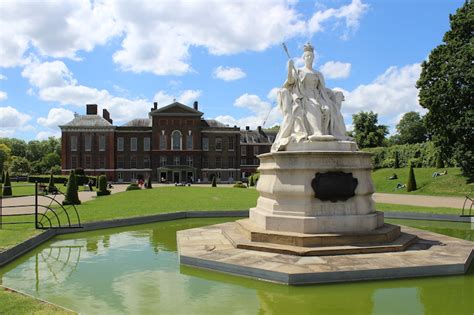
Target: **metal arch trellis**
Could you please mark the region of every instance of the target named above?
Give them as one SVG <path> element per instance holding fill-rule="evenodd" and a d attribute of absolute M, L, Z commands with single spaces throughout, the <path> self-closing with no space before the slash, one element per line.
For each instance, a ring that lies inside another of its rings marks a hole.
<path fill-rule="evenodd" d="M 62 192 L 58 191 L 52 196 L 39 194 L 38 189 L 38 182 L 35 183 L 34 204 L 29 204 L 9 205 L 7 206 L 3 205 L 3 196 L 0 194 L 0 229 L 3 224 L 23 224 L 34 223 L 36 229 L 75 228 L 80 228 L 82 227 L 79 214 L 75 205 L 64 205 L 55 198 L 59 195 L 64 195 Z M 3 209 L 8 208 L 24 208 L 27 207 L 34 207 L 34 213 L 16 214 L 10 214 L 8 215 L 3 213 Z M 26 221 L 4 222 L 3 217 L 30 216 L 34 214 L 34 221 Z M 49 200 L 49 204 L 45 205 L 39 203 L 39 197 L 44 198 Z M 73 224 L 70 211 L 74 210 L 74 214 L 78 224 Z M 64 215 L 67 222 L 61 222 L 61 215 Z M 41 208 L 46 209 L 44 212 L 38 210 Z"/>

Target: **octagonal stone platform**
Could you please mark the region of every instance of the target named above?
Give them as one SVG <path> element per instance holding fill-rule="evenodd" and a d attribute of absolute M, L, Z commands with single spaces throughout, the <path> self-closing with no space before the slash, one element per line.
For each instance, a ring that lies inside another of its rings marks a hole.
<path fill-rule="evenodd" d="M 401 227 L 401 234 L 417 236 L 404 251 L 376 253 L 360 253 L 339 255 L 313 256 L 304 256 L 237 248 L 225 233 L 236 228 L 236 222 L 230 222 L 177 232 L 178 250 L 181 264 L 270 281 L 295 285 L 319 283 L 340 282 L 430 276 L 453 275 L 466 273 L 474 256 L 474 243 L 422 230 L 406 227 Z"/>

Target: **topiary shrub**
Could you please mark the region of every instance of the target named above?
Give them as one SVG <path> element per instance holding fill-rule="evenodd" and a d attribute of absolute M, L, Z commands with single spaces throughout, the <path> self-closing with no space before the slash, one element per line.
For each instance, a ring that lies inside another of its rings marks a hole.
<path fill-rule="evenodd" d="M 254 177 L 252 174 L 249 178 L 249 186 L 255 186 L 255 182 Z"/>
<path fill-rule="evenodd" d="M 48 184 L 48 188 L 47 188 L 49 193 L 56 193 L 57 191 L 57 189 L 54 183 L 55 183 L 53 173 L 51 170 L 50 179 Z"/>
<path fill-rule="evenodd" d="M 247 188 L 247 187 L 242 181 L 238 181 L 232 186 L 235 188 Z"/>
<path fill-rule="evenodd" d="M 107 189 L 107 179 L 105 175 L 100 175 L 98 181 L 99 185 L 98 190 L 96 193 L 97 196 L 101 196 L 110 195 L 111 191 Z"/>
<path fill-rule="evenodd" d="M 96 189 L 99 189 L 99 185 L 100 175 L 98 175 L 97 177 L 96 175 L 95 183 Z"/>
<path fill-rule="evenodd" d="M 3 196 L 12 196 L 12 190 L 10 178 L 8 171 L 6 173 L 5 171 L 3 191 Z"/>
<path fill-rule="evenodd" d="M 76 178 L 74 170 L 71 170 L 67 184 L 66 193 L 65 198 L 63 202 L 62 201 L 63 205 L 76 205 L 81 204 L 81 202 L 78 196 L 78 190 Z"/>
<path fill-rule="evenodd" d="M 394 161 L 393 168 L 397 169 L 400 168 L 399 154 L 398 151 L 395 151 L 394 154 Z"/>
<path fill-rule="evenodd" d="M 438 153 L 437 155 L 436 162 L 436 167 L 437 169 L 441 169 L 445 167 L 443 160 L 441 156 L 442 155 Z"/>
<path fill-rule="evenodd" d="M 410 164 L 409 175 L 408 179 L 407 188 L 407 192 L 408 192 L 412 191 L 417 190 L 417 186 L 414 172 L 413 168 L 413 164 L 411 162 Z"/>
<path fill-rule="evenodd" d="M 217 187 L 217 182 L 216 177 L 215 175 L 212 179 L 212 183 L 211 181 L 212 184 L 212 187 Z"/>
<path fill-rule="evenodd" d="M 128 187 L 127 185 L 126 191 L 136 190 L 140 190 L 141 189 L 138 185 L 137 183 L 131 183 Z"/>

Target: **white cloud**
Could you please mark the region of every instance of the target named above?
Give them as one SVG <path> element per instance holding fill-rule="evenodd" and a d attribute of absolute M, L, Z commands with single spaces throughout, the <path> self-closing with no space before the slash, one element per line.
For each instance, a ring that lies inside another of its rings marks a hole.
<path fill-rule="evenodd" d="M 29 80 L 30 84 L 38 88 L 42 89 L 50 87 L 58 87 L 71 85 L 75 85 L 76 81 L 73 77 L 72 73 L 62 61 L 57 61 L 40 63 L 37 61 L 33 61 L 26 65 L 22 72 L 22 76 Z"/>
<path fill-rule="evenodd" d="M 0 107 L 0 126 L 2 126 L 2 128 L 18 128 L 24 126 L 31 118 L 32 117 L 28 115 L 20 112 L 16 109 L 10 106 L 6 106 L 8 107 Z"/>
<path fill-rule="evenodd" d="M 74 114 L 72 111 L 62 108 L 52 108 L 48 113 L 47 117 L 41 117 L 37 119 L 37 123 L 45 127 L 53 129 L 57 129 L 59 125 L 62 125 L 70 121 L 74 118 Z"/>
<path fill-rule="evenodd" d="M 202 92 L 201 90 L 184 90 L 177 95 L 173 95 L 169 94 L 165 91 L 158 91 L 153 98 L 153 101 L 158 102 L 158 106 L 161 107 L 171 104 L 175 100 L 181 103 L 190 106 L 194 101 L 198 101 L 199 97 L 201 96 Z"/>
<path fill-rule="evenodd" d="M 257 128 L 257 126 L 262 126 L 265 121 L 265 126 L 272 126 L 280 122 L 281 116 L 277 108 L 272 106 L 269 102 L 263 100 L 258 96 L 245 93 L 234 101 L 234 106 L 246 109 L 250 111 L 252 115 L 239 118 L 235 118 L 229 115 L 222 115 L 215 117 L 215 119 L 225 124 L 232 125 L 230 126 L 236 125 L 242 128 L 249 126 L 253 129 Z"/>
<path fill-rule="evenodd" d="M 11 129 L 4 129 L 0 128 L 0 137 L 5 138 L 13 137 L 15 131 Z"/>
<path fill-rule="evenodd" d="M 217 78 L 226 81 L 231 81 L 240 79 L 245 77 L 246 73 L 241 69 L 237 67 L 228 67 L 218 66 L 214 71 L 213 75 Z"/>
<path fill-rule="evenodd" d="M 0 101 L 6 100 L 8 97 L 6 92 L 2 91 L 0 91 Z"/>
<path fill-rule="evenodd" d="M 351 0 L 353 1 L 349 4 L 336 9 L 332 8 L 317 11 L 308 22 L 308 28 L 311 33 L 315 33 L 324 31 L 324 24 L 329 22 L 327 21 L 338 21 L 343 20 L 345 25 L 342 36 L 343 39 L 347 39 L 349 35 L 357 30 L 360 24 L 360 20 L 364 14 L 368 9 L 369 5 L 365 4 L 360 0 Z"/>
<path fill-rule="evenodd" d="M 346 63 L 335 61 L 329 61 L 320 67 L 320 70 L 323 74 L 325 78 L 332 79 L 346 78 L 349 77 L 351 70 L 351 65 L 350 63 Z"/>
<path fill-rule="evenodd" d="M 368 111 L 372 110 L 380 115 L 389 116 L 395 116 L 401 113 L 411 111 L 418 111 L 422 110 L 418 102 L 418 91 L 415 86 L 421 71 L 420 63 L 400 67 L 391 66 L 381 75 L 376 78 L 372 83 L 359 86 L 350 92 L 344 91 L 346 101 L 343 104 L 343 108 L 354 113 L 360 111 Z"/>
<path fill-rule="evenodd" d="M 29 47 L 34 47 L 42 56 L 63 57 L 77 59 L 77 51 L 90 51 L 97 45 L 105 44 L 110 37 L 117 35 L 120 31 L 107 1 L 97 1 L 93 3 L 84 0 L 80 1 L 7 1 L 2 3 L 0 23 L 0 66 L 9 67 L 25 64 L 25 54 Z"/>
<path fill-rule="evenodd" d="M 0 80 L 7 80 L 7 77 L 5 75 L 1 74 L 0 75 Z"/>
<path fill-rule="evenodd" d="M 277 97 L 278 90 L 281 88 L 277 87 L 274 87 L 276 88 L 273 88 L 268 92 L 267 97 L 269 100 L 275 101 Z"/>
<path fill-rule="evenodd" d="M 36 136 L 36 140 L 46 140 L 50 137 L 60 138 L 61 136 L 61 132 L 59 131 L 39 131 Z"/>

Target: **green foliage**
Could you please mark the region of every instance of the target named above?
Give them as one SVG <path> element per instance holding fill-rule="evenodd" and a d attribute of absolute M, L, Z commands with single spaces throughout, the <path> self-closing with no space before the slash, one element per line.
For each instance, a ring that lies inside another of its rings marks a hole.
<path fill-rule="evenodd" d="M 417 190 L 417 186 L 414 172 L 412 163 L 410 163 L 409 171 L 409 175 L 408 180 L 406 187 L 407 188 L 407 192 L 411 192 L 412 191 Z"/>
<path fill-rule="evenodd" d="M 394 154 L 394 163 L 393 168 L 397 169 L 400 168 L 399 154 L 398 151 L 395 151 Z"/>
<path fill-rule="evenodd" d="M 3 189 L 2 194 L 4 196 L 12 196 L 12 190 L 10 178 L 8 171 L 5 174 L 3 185 Z"/>
<path fill-rule="evenodd" d="M 395 162 L 394 158 L 396 153 L 398 156 L 398 161 L 399 167 L 404 167 L 408 166 L 410 161 L 413 161 L 415 167 L 435 167 L 436 164 L 437 150 L 432 142 L 425 142 L 414 144 L 396 145 L 389 147 L 380 147 L 363 149 L 363 151 L 372 153 L 372 162 L 375 169 L 395 166 Z"/>
<path fill-rule="evenodd" d="M 95 181 L 95 185 L 96 189 L 99 189 L 99 181 L 100 177 L 101 176 L 97 175 Z"/>
<path fill-rule="evenodd" d="M 52 172 L 51 171 L 50 179 L 48 185 L 48 190 L 49 192 L 54 191 L 56 191 L 57 190 L 55 186 L 55 182 L 54 177 Z"/>
<path fill-rule="evenodd" d="M 255 182 L 254 177 L 252 174 L 249 178 L 249 186 L 255 186 Z"/>
<path fill-rule="evenodd" d="M 104 175 L 100 175 L 98 178 L 98 191 L 96 192 L 97 196 L 102 196 L 111 194 L 110 193 L 110 192 L 107 188 L 107 177 Z"/>
<path fill-rule="evenodd" d="M 351 134 L 351 135 L 356 141 L 360 149 L 361 148 L 365 148 L 378 147 L 384 144 L 385 137 L 388 133 L 388 127 L 384 125 L 378 125 L 378 115 L 371 111 L 369 112 L 360 112 L 353 115 L 353 121 L 354 129 Z"/>
<path fill-rule="evenodd" d="M 11 149 L 6 145 L 2 143 L 0 143 L 0 170 L 3 170 L 5 165 L 5 162 L 10 158 L 11 154 Z"/>
<path fill-rule="evenodd" d="M 13 175 L 25 175 L 29 173 L 30 169 L 30 165 L 29 161 L 25 158 L 21 157 L 13 156 L 10 163 L 9 170 Z"/>
<path fill-rule="evenodd" d="M 212 178 L 212 182 L 211 183 L 212 187 L 217 187 L 217 183 L 216 176 L 213 176 Z"/>
<path fill-rule="evenodd" d="M 273 126 L 269 128 L 263 129 L 264 132 L 278 133 L 280 129 L 280 125 L 277 125 Z"/>
<path fill-rule="evenodd" d="M 63 202 L 64 205 L 77 205 L 82 203 L 79 199 L 78 194 L 78 188 L 75 174 L 74 170 L 72 170 L 69 176 L 67 185 L 65 198 Z"/>
<path fill-rule="evenodd" d="M 242 181 L 238 181 L 232 186 L 235 188 L 247 188 L 247 187 Z"/>
<path fill-rule="evenodd" d="M 445 167 L 444 162 L 442 158 L 441 154 L 438 153 L 436 159 L 436 168 L 440 169 Z"/>
<path fill-rule="evenodd" d="M 396 127 L 398 133 L 393 137 L 391 138 L 395 144 L 411 144 L 425 142 L 427 139 L 427 131 L 424 125 L 424 121 L 420 114 L 414 111 L 405 113 Z"/>
<path fill-rule="evenodd" d="M 474 181 L 474 155 L 473 151 L 474 135 L 474 110 L 472 106 L 472 95 L 474 76 L 474 69 L 472 65 L 473 51 L 472 23 L 474 12 L 474 5 L 472 1 L 466 1 L 462 7 L 457 10 L 455 14 L 450 16 L 450 24 L 451 28 L 443 37 L 443 43 L 432 50 L 427 61 L 422 62 L 422 70 L 418 83 L 420 105 L 427 109 L 426 120 L 426 125 L 436 144 L 440 148 L 443 160 L 453 157 L 470 181 Z"/>
<path fill-rule="evenodd" d="M 131 183 L 131 185 L 130 183 L 128 187 L 127 185 L 126 191 L 136 190 L 140 190 L 141 189 L 137 183 Z"/>

